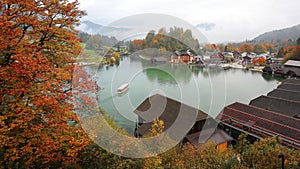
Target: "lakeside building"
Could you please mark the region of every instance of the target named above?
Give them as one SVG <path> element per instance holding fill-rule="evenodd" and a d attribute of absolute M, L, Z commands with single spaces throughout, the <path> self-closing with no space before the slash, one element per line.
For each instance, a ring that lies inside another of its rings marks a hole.
<path fill-rule="evenodd" d="M 230 144 L 235 144 L 240 134 L 244 133 L 248 134 L 247 139 L 252 143 L 263 138 L 272 137 L 277 138 L 281 145 L 289 148 L 300 149 L 300 80 L 296 79 L 286 79 L 277 88 L 270 92 L 265 96 L 260 96 L 252 100 L 247 104 L 237 102 L 225 107 L 219 115 L 214 119 L 202 111 L 180 102 L 162 95 L 156 94 L 147 98 L 138 106 L 134 112 L 138 115 L 138 120 L 135 132 L 135 137 L 145 137 L 151 133 L 152 122 L 156 117 L 164 122 L 163 132 L 166 132 L 170 138 L 177 138 L 177 133 L 186 133 L 181 142 L 188 142 L 199 148 L 209 140 L 213 140 L 217 149 L 225 149 Z M 172 130 L 172 126 L 177 122 L 178 118 L 185 118 L 181 123 L 177 123 L 178 126 Z M 185 127 L 189 123 L 193 124 L 188 128 Z M 194 117 L 192 123 L 191 122 L 189 116 Z"/>
<path fill-rule="evenodd" d="M 269 57 L 268 59 L 267 57 L 267 63 L 270 64 L 281 64 L 284 59 L 282 58 L 273 57 Z"/>
<path fill-rule="evenodd" d="M 271 65 L 267 65 L 263 70 L 264 73 L 277 75 L 281 76 L 292 77 L 300 77 L 300 61 L 290 60 L 289 60 L 283 65 L 275 64 Z"/>
<path fill-rule="evenodd" d="M 276 137 L 283 146 L 298 149 L 300 149 L 300 80 L 292 79 L 288 79 L 279 84 L 278 88 L 268 93 L 267 96 L 261 96 L 251 101 L 249 105 L 237 102 L 225 107 L 217 118 L 217 119 L 224 128 L 233 138 L 237 139 L 241 133 L 248 133 L 248 139 L 252 142 L 256 141 L 262 138 L 271 137 Z"/>
<path fill-rule="evenodd" d="M 186 133 L 185 137 L 182 140 L 182 142 L 189 142 L 195 146 L 195 147 L 200 148 L 202 144 L 209 140 L 213 140 L 215 144 L 217 149 L 226 149 L 228 143 L 233 140 L 228 134 L 218 127 L 218 123 L 211 117 L 202 111 L 198 109 L 192 107 L 175 100 L 159 94 L 156 94 L 147 98 L 138 106 L 134 112 L 138 115 L 138 120 L 137 127 L 135 131 L 135 137 L 143 137 L 151 134 L 152 122 L 155 118 L 158 118 L 164 122 L 163 132 L 166 132 L 171 139 L 178 138 L 177 134 Z M 175 124 L 175 130 L 171 127 Z M 189 124 L 194 124 L 190 127 Z M 182 122 L 178 123 L 178 120 Z"/>
<path fill-rule="evenodd" d="M 193 54 L 188 50 L 186 51 L 181 51 L 183 52 L 176 51 L 172 54 L 171 59 L 172 62 L 174 63 L 178 63 L 182 62 L 187 63 L 192 60 L 193 56 Z"/>
<path fill-rule="evenodd" d="M 284 67 L 287 68 L 300 68 L 300 61 L 292 60 L 288 60 L 285 64 L 284 62 Z"/>
<path fill-rule="evenodd" d="M 203 64 L 203 57 L 201 56 L 195 56 L 188 50 L 186 51 L 181 51 L 183 52 L 175 51 L 171 56 L 171 62 L 174 63 L 185 63 L 192 64 L 190 63 L 195 64 Z"/>

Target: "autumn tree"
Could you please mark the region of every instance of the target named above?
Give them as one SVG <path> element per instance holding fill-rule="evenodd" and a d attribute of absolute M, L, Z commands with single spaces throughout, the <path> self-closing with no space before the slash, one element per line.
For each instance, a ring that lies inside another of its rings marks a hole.
<path fill-rule="evenodd" d="M 238 51 L 238 48 L 233 44 L 228 44 L 226 45 L 225 46 L 224 51 L 227 52 Z"/>
<path fill-rule="evenodd" d="M 281 159 L 277 158 L 279 154 L 284 154 L 285 158 L 284 164 L 286 168 L 297 168 L 300 159 L 300 155 L 299 150 L 288 149 L 288 148 L 280 146 L 280 143 L 275 139 L 277 138 L 267 138 L 256 142 L 253 144 L 245 144 L 243 149 L 240 153 L 242 164 L 243 166 L 251 168 L 259 168 L 263 169 L 276 168 L 281 168 Z"/>
<path fill-rule="evenodd" d="M 268 52 L 270 53 L 274 52 L 274 44 L 265 44 L 265 46 Z"/>
<path fill-rule="evenodd" d="M 163 52 L 165 51 L 173 52 L 175 51 L 181 51 L 191 49 L 195 53 L 199 53 L 200 51 L 200 46 L 199 41 L 192 36 L 192 31 L 188 29 L 187 30 L 183 30 L 183 28 L 172 27 L 168 33 L 165 29 L 160 29 L 156 35 L 154 30 L 149 31 L 145 39 L 141 40 L 133 40 L 130 45 L 130 49 L 132 53 L 136 51 L 145 49 L 152 48 L 158 49 L 162 51 L 162 53 L 157 53 L 151 52 L 149 53 L 153 56 L 158 55 L 162 55 L 167 52 Z"/>
<path fill-rule="evenodd" d="M 120 156 L 106 150 L 105 150 L 98 145 L 96 143 L 100 142 L 105 144 L 111 147 L 117 147 L 123 151 L 127 151 L 129 147 L 126 148 L 127 145 L 123 143 L 131 143 L 130 139 L 135 139 L 129 136 L 126 141 L 116 137 L 107 130 L 103 129 L 110 127 L 114 130 L 125 135 L 130 135 L 126 131 L 118 126 L 112 118 L 107 115 L 107 113 L 100 109 L 97 114 L 90 116 L 84 119 L 85 128 L 89 133 L 90 138 L 94 140 L 95 143 L 91 143 L 87 146 L 79 154 L 80 159 L 83 159 L 79 162 L 79 166 L 83 168 L 91 168 L 112 169 L 110 168 L 119 169 L 129 168 L 132 169 L 140 169 L 144 164 L 144 159 L 133 159 Z M 98 141 L 100 135 L 106 135 L 109 137 L 105 137 Z M 135 154 L 140 152 L 136 149 L 134 149 Z M 118 144 L 118 146 L 114 145 L 113 141 Z M 102 118 L 106 119 L 104 124 Z"/>
<path fill-rule="evenodd" d="M 253 50 L 253 45 L 251 44 L 245 43 L 247 44 L 244 44 L 240 46 L 240 50 L 248 53 L 253 52 L 254 48 Z"/>
<path fill-rule="evenodd" d="M 213 52 L 215 50 L 213 46 L 211 45 L 213 44 L 205 44 L 205 48 L 207 52 Z"/>
<path fill-rule="evenodd" d="M 266 59 L 264 58 L 253 58 L 252 61 L 253 64 L 256 65 L 262 66 L 266 65 Z"/>
<path fill-rule="evenodd" d="M 288 60 L 300 60 L 300 45 L 296 46 L 289 46 L 284 48 L 283 51 L 284 51 L 283 54 L 284 52 L 283 58 L 284 56 L 284 61 L 282 62 L 286 62 Z"/>
<path fill-rule="evenodd" d="M 253 51 L 258 54 L 266 53 L 267 51 L 267 50 L 264 44 L 256 44 L 254 47 Z"/>
<path fill-rule="evenodd" d="M 74 26 L 79 24 L 79 20 L 85 13 L 78 9 L 79 4 L 77 0 L 70 2 L 67 0 L 56 0 L 46 1 L 42 0 L 30 1 L 2 0 L 0 10 L 0 89 L 0 165 L 6 168 L 49 168 L 50 166 L 55 168 L 71 166 L 76 164 L 79 159 L 77 157 L 79 151 L 89 144 L 89 140 L 78 123 L 77 117 L 73 112 L 72 97 L 71 93 L 72 87 L 73 62 L 72 57 L 78 54 L 81 49 L 76 36 L 77 32 L 74 30 Z M 88 86 L 88 81 L 84 84 Z"/>
<path fill-rule="evenodd" d="M 149 45 L 153 45 L 153 41 L 155 37 L 155 32 L 156 31 L 153 30 L 149 31 L 149 32 L 146 37 L 144 43 Z"/>
<path fill-rule="evenodd" d="M 142 50 L 143 48 L 143 40 L 133 40 L 131 43 L 130 47 L 130 51 L 133 52 L 138 50 Z"/>

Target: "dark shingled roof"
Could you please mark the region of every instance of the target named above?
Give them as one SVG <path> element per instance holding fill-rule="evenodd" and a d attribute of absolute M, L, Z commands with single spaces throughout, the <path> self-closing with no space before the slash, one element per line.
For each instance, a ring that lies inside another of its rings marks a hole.
<path fill-rule="evenodd" d="M 251 126 L 258 129 L 271 133 L 275 136 L 276 134 L 286 139 L 290 140 L 299 144 L 300 142 L 300 120 L 298 119 L 283 115 L 274 112 L 268 111 L 251 106 L 239 103 L 235 103 L 224 108 L 223 113 L 218 116 L 218 119 L 225 120 L 230 118 L 240 122 L 243 124 L 247 124 L 251 121 Z"/>
<path fill-rule="evenodd" d="M 293 117 L 288 116 L 278 113 L 259 108 L 254 106 L 248 105 L 241 103 L 236 102 L 236 103 L 230 105 L 227 107 L 232 108 L 241 111 L 246 112 L 249 114 L 259 117 L 263 118 L 267 118 L 269 120 L 285 125 L 295 128 L 300 130 L 300 120 L 292 118 Z"/>
<path fill-rule="evenodd" d="M 284 83 L 280 85 L 279 84 L 278 88 L 283 89 L 295 91 L 300 91 L 300 85 L 296 84 L 292 83 L 294 84 L 288 83 Z"/>
<path fill-rule="evenodd" d="M 267 73 L 271 73 L 277 71 L 275 70 L 281 69 L 281 66 L 276 64 L 272 64 L 274 65 L 268 65 L 263 68 L 263 72 Z"/>
<path fill-rule="evenodd" d="M 295 117 L 300 111 L 300 102 L 291 101 L 283 99 L 267 96 L 261 96 L 257 98 L 252 100 L 250 103 L 250 105 L 264 109 L 280 113 L 291 117 Z"/>
<path fill-rule="evenodd" d="M 283 83 L 296 84 L 300 85 L 300 80 L 298 79 L 287 79 L 283 81 Z M 299 90 L 299 92 L 300 92 L 300 91 Z"/>
<path fill-rule="evenodd" d="M 197 121 L 204 120 L 209 117 L 207 114 L 200 110 L 192 107 L 170 98 L 157 94 L 156 94 L 146 99 L 138 106 L 134 112 L 143 120 L 146 122 L 137 128 L 137 133 L 143 135 L 150 133 L 152 122 L 155 118 L 159 118 L 160 120 L 164 121 L 164 131 L 171 127 L 176 120 L 180 119 L 181 123 L 176 124 L 178 130 L 182 130 L 184 131 L 187 124 L 193 124 Z M 177 131 L 180 132 L 182 131 Z"/>
<path fill-rule="evenodd" d="M 268 96 L 284 99 L 292 101 L 295 101 L 300 102 L 300 92 L 287 90 L 283 89 L 276 89 L 272 91 L 267 94 L 267 96 Z"/>
<path fill-rule="evenodd" d="M 220 129 L 210 128 L 211 129 L 206 129 L 199 132 L 194 133 L 186 136 L 187 140 L 192 144 L 199 148 L 201 147 L 201 145 L 209 140 L 212 140 L 217 145 L 221 144 L 225 142 L 228 142 L 233 140 L 233 138 L 227 134 L 227 133 Z"/>

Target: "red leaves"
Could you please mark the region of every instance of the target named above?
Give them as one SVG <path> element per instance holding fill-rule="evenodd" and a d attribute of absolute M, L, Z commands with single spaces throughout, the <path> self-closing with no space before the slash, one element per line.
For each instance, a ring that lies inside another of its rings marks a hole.
<path fill-rule="evenodd" d="M 257 65 L 261 65 L 262 66 L 266 64 L 266 59 L 262 58 L 253 58 L 252 61 L 253 64 Z"/>
<path fill-rule="evenodd" d="M 4 158 L 0 158 L 0 165 L 6 168 L 16 168 L 17 163 L 19 168 L 49 168 L 51 164 L 59 164 L 59 166 L 69 161 L 77 161 L 77 152 L 89 143 L 88 139 L 81 128 L 68 125 L 68 121 L 71 120 L 76 124 L 77 120 L 73 110 L 73 106 L 70 99 L 70 92 L 65 92 L 71 90 L 73 64 L 72 56 L 78 54 L 81 49 L 73 31 L 73 25 L 77 24 L 78 20 L 84 13 L 78 9 L 78 2 L 75 1 L 69 5 L 67 0 L 37 1 L 18 1 L 17 6 L 14 1 L 5 0 L 0 5 L 0 79 L 0 142 L 1 154 L 4 153 Z M 69 155 L 65 155 L 67 151 L 71 151 Z"/>
<path fill-rule="evenodd" d="M 248 43 L 244 44 L 240 46 L 240 50 L 244 52 L 249 52 L 247 53 L 252 52 L 253 52 L 254 49 L 252 44 L 246 44 Z"/>

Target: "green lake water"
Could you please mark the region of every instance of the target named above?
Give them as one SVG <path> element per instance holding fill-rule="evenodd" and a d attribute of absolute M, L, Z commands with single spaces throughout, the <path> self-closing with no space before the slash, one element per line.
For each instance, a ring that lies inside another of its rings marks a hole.
<path fill-rule="evenodd" d="M 234 69 L 224 70 L 220 68 L 208 68 L 192 67 L 187 65 L 169 64 L 151 64 L 150 61 L 144 60 L 137 57 L 128 57 L 123 57 L 119 65 L 107 65 L 99 67 L 93 66 L 88 68 L 89 71 L 95 72 L 94 78 L 97 79 L 97 84 L 103 89 L 98 95 L 100 107 L 106 111 L 115 120 L 117 124 L 126 129 L 129 133 L 133 133 L 137 117 L 133 112 L 146 98 L 156 93 L 160 93 L 189 105 L 200 109 L 215 118 L 219 114 L 223 107 L 235 102 L 240 102 L 248 104 L 251 100 L 261 95 L 264 95 L 277 87 L 278 81 L 272 77 L 263 74 L 259 72 L 248 71 L 239 69 Z M 129 83 L 129 90 L 121 95 L 117 93 L 117 88 L 125 83 Z"/>

